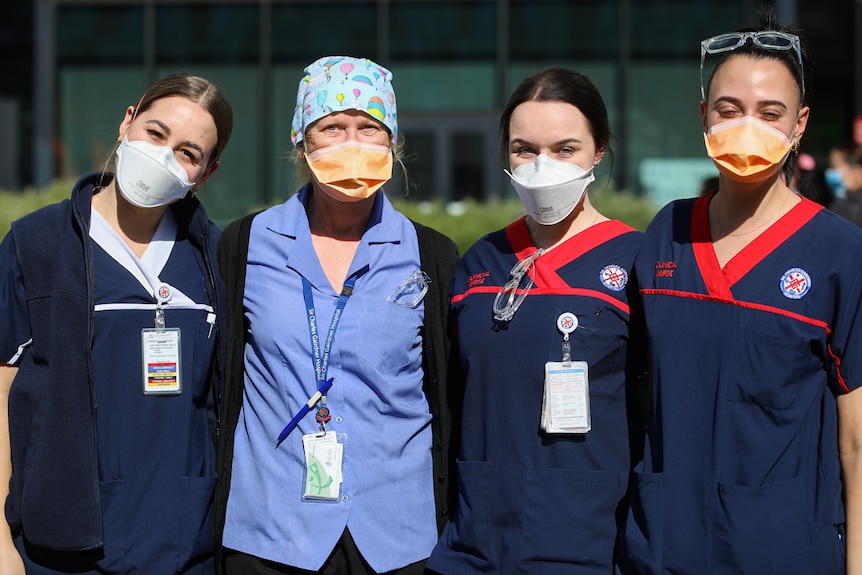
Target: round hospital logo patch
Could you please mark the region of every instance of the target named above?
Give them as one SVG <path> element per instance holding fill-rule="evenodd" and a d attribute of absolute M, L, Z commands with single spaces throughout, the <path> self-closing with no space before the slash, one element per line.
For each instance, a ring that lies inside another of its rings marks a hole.
<path fill-rule="evenodd" d="M 623 290 L 627 283 L 628 275 L 625 269 L 617 265 L 608 265 L 601 270 L 599 277 L 602 284 L 607 288 L 613 291 L 619 291 Z"/>
<path fill-rule="evenodd" d="M 811 279 L 808 273 L 800 268 L 790 268 L 782 276 L 780 282 L 780 288 L 784 296 L 790 299 L 800 299 L 806 295 L 811 287 Z"/>

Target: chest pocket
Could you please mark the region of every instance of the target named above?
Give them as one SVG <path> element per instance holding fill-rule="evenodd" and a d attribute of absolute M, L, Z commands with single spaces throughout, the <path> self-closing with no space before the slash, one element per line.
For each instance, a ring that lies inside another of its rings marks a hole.
<path fill-rule="evenodd" d="M 604 377 L 624 368 L 626 346 L 628 338 L 628 323 L 609 309 L 599 308 L 599 313 L 594 312 L 578 314 L 578 327 L 570 337 L 572 360 L 587 360 L 589 363 L 590 395 L 611 395 L 621 391 L 625 378 Z M 561 345 L 562 340 L 558 337 Z"/>
<path fill-rule="evenodd" d="M 780 412 L 794 409 L 799 403 L 800 396 L 807 392 L 800 383 L 810 380 L 813 374 L 823 369 L 823 362 L 812 352 L 812 342 L 802 338 L 785 338 L 758 332 L 747 326 L 742 326 L 738 330 L 733 353 L 734 366 L 729 370 L 730 376 L 726 396 L 729 401 L 755 405 L 771 412 Z"/>
<path fill-rule="evenodd" d="M 421 346 L 420 332 L 424 316 L 424 306 L 409 308 L 390 302 L 365 302 L 355 348 L 357 355 L 383 374 L 395 372 L 408 367 L 412 356 L 421 360 L 421 354 L 413 351 Z"/>

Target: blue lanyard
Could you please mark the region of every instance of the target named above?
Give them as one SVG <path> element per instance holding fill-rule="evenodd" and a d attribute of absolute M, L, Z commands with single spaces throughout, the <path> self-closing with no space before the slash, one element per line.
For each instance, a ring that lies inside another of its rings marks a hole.
<path fill-rule="evenodd" d="M 311 284 L 306 278 L 302 277 L 304 298 L 308 316 L 309 330 L 314 366 L 318 387 L 325 381 L 328 369 L 329 357 L 336 330 L 344 308 L 353 291 L 356 282 L 360 274 L 355 274 L 346 280 L 336 305 L 322 353 L 320 346 L 320 342 Z"/>
<path fill-rule="evenodd" d="M 322 352 L 311 284 L 306 278 L 302 277 L 303 287 L 303 294 L 307 311 L 313 361 L 317 383 L 317 391 L 291 420 L 278 436 L 276 448 L 298 424 L 301 420 L 327 392 L 333 383 L 332 379 L 326 379 L 328 369 L 329 357 L 337 328 L 344 309 L 349 298 L 352 293 L 357 280 L 367 269 L 350 276 L 345 282 L 335 308 Z"/>

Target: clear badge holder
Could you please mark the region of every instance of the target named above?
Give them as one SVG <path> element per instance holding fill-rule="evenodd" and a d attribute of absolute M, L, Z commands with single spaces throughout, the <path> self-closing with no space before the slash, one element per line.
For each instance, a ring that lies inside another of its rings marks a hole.
<path fill-rule="evenodd" d="M 165 328 L 165 322 L 164 311 L 160 304 L 156 309 L 154 328 L 145 328 L 141 330 L 142 359 L 143 393 L 147 395 L 176 395 L 182 392 L 181 368 L 181 333 L 179 328 Z"/>
<path fill-rule="evenodd" d="M 334 503 L 339 501 L 341 496 L 341 486 L 343 482 L 343 461 L 344 447 L 347 439 L 346 434 L 332 431 L 322 431 L 318 433 L 304 435 L 302 439 L 305 458 L 305 466 L 302 501 L 330 502 Z"/>
<path fill-rule="evenodd" d="M 544 386 L 541 419 L 541 427 L 544 432 L 550 434 L 585 434 L 591 429 L 589 391 L 588 364 L 584 361 L 571 361 L 570 335 L 578 328 L 577 317 L 569 311 L 560 315 L 557 321 L 557 327 L 563 333 L 562 354 L 562 361 L 545 363 Z"/>

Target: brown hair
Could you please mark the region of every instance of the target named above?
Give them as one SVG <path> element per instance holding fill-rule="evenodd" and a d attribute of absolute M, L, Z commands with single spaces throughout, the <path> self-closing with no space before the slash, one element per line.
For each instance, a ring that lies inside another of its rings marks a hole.
<path fill-rule="evenodd" d="M 594 140 L 596 151 L 609 151 L 608 147 L 611 137 L 607 110 L 601 95 L 596 87 L 588 77 L 574 70 L 558 67 L 553 67 L 534 74 L 522 81 L 512 94 L 502 113 L 500 121 L 501 145 L 501 162 L 507 165 L 511 117 L 516 107 L 527 101 L 568 103 L 575 107 L 585 116 Z"/>
<path fill-rule="evenodd" d="M 233 112 L 230 104 L 222 92 L 216 85 L 202 77 L 185 74 L 172 74 L 154 83 L 143 95 L 135 110 L 136 114 L 145 111 L 155 102 L 161 99 L 174 96 L 182 96 L 198 104 L 212 116 L 217 130 L 217 140 L 214 152 L 208 163 L 208 167 L 218 161 L 230 138 L 233 127 Z"/>

